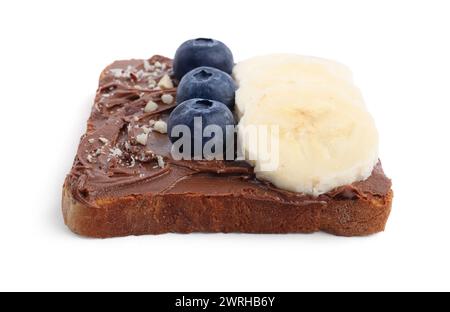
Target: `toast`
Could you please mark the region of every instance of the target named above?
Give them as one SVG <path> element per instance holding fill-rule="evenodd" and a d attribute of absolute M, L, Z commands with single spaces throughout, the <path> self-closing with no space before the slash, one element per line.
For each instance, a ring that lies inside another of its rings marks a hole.
<path fill-rule="evenodd" d="M 213 233 L 309 233 L 320 231 L 342 236 L 363 236 L 383 231 L 390 213 L 393 195 L 390 181 L 384 173 L 380 162 L 376 165 L 371 175 L 367 180 L 340 187 L 317 197 L 278 189 L 269 183 L 257 179 L 251 166 L 241 161 L 194 161 L 174 160 L 170 154 L 171 145 L 166 132 L 167 117 L 175 106 L 176 82 L 170 78 L 172 73 L 172 61 L 168 58 L 156 55 L 148 60 L 119 61 L 110 65 L 102 72 L 98 89 L 86 132 L 81 139 L 73 166 L 64 183 L 62 206 L 65 223 L 74 232 L 83 236 L 102 238 L 133 235 L 200 232 Z"/>

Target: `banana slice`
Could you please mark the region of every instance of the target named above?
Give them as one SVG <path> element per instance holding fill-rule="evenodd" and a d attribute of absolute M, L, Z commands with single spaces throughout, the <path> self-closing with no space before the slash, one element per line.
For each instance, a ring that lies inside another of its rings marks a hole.
<path fill-rule="evenodd" d="M 335 62 L 319 58 L 302 56 L 291 54 L 274 54 L 265 56 L 259 56 L 237 64 L 233 71 L 233 75 L 239 87 L 236 94 L 236 114 L 239 119 L 245 112 L 247 105 L 251 105 L 260 98 L 265 89 L 274 85 L 301 81 L 321 84 L 334 85 L 347 93 L 354 98 L 355 103 L 363 106 L 363 100 L 359 89 L 352 85 L 352 72 L 343 65 Z"/>
<path fill-rule="evenodd" d="M 281 189 L 315 195 L 319 195 L 339 186 L 366 179 L 371 173 L 378 160 L 378 135 L 373 118 L 366 109 L 360 92 L 353 84 L 350 72 L 341 65 L 315 58 L 283 55 L 278 59 L 270 60 L 273 56 L 249 61 L 245 64 L 238 64 L 235 73 L 239 86 L 237 104 L 240 110 L 239 136 L 247 161 L 255 167 L 255 172 L 260 179 L 268 180 Z M 292 61 L 292 66 L 287 65 Z"/>

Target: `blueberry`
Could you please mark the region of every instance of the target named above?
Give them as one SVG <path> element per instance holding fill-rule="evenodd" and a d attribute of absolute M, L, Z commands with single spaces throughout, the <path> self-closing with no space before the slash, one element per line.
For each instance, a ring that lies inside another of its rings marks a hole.
<path fill-rule="evenodd" d="M 231 76 L 224 72 L 214 68 L 208 67 L 199 67 L 186 74 L 182 79 L 177 90 L 177 103 L 181 103 L 187 100 L 195 98 L 203 98 L 218 101 L 224 104 L 232 111 L 234 104 L 236 87 L 234 81 Z"/>
<path fill-rule="evenodd" d="M 207 66 L 219 69 L 231 75 L 234 64 L 232 52 L 230 50 L 226 45 L 219 41 L 212 39 L 199 38 L 197 39 L 189 40 L 183 43 L 177 50 L 174 58 L 173 67 L 175 77 L 179 80 L 187 73 L 193 69 L 203 66 Z"/>
<path fill-rule="evenodd" d="M 169 137 L 174 146 L 173 151 L 183 153 L 183 157 L 189 157 L 193 156 L 197 159 L 209 158 L 210 154 L 203 152 L 206 144 L 208 145 L 205 151 L 211 151 L 213 155 L 221 157 L 231 155 L 234 151 L 234 129 L 235 121 L 232 113 L 225 104 L 215 101 L 197 98 L 188 100 L 182 103 L 175 108 L 169 117 L 168 122 L 168 131 Z M 214 132 L 207 133 L 210 129 Z M 214 146 L 211 149 L 211 142 Z"/>

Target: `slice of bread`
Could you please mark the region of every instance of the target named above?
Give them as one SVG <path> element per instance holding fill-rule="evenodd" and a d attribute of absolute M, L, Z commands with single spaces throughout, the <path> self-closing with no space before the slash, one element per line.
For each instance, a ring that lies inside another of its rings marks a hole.
<path fill-rule="evenodd" d="M 148 60 L 136 60 L 115 62 L 104 70 L 100 78 L 100 84 L 86 131 L 81 140 L 73 167 L 64 184 L 62 206 L 65 223 L 73 232 L 85 236 L 102 238 L 131 235 L 204 232 L 281 233 L 308 233 L 323 231 L 342 236 L 356 236 L 372 234 L 384 230 L 391 208 L 393 194 L 390 180 L 385 176 L 380 163 L 376 166 L 372 174 L 367 180 L 338 188 L 318 197 L 284 191 L 276 188 L 268 183 L 256 179 L 250 166 L 242 162 L 208 161 L 177 161 L 172 159 L 170 153 L 170 143 L 164 129 L 168 116 L 175 105 L 176 82 L 166 80 L 171 73 L 171 60 L 161 56 L 155 56 Z"/>

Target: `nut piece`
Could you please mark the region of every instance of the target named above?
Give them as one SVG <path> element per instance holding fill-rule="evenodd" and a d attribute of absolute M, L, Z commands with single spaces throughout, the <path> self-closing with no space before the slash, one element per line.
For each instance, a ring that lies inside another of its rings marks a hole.
<path fill-rule="evenodd" d="M 136 74 L 137 79 L 140 80 L 144 77 L 144 73 L 145 74 L 143 70 L 139 70 Z"/>
<path fill-rule="evenodd" d="M 164 168 L 165 167 L 165 163 L 163 157 L 159 155 L 157 156 L 156 156 L 158 164 L 158 165 L 160 168 Z"/>
<path fill-rule="evenodd" d="M 148 134 L 144 133 L 140 134 L 136 136 L 136 141 L 140 144 L 145 146 L 147 144 Z"/>
<path fill-rule="evenodd" d="M 89 140 L 88 138 L 88 142 L 91 144 L 94 144 L 95 143 L 95 139 L 91 138 Z"/>
<path fill-rule="evenodd" d="M 125 75 L 123 73 L 123 69 L 117 68 L 115 69 L 111 69 L 109 70 L 110 72 L 114 77 L 115 78 L 121 78 Z"/>
<path fill-rule="evenodd" d="M 162 89 L 169 89 L 174 88 L 174 86 L 171 79 L 170 78 L 168 74 L 165 74 L 158 83 L 158 87 L 160 87 Z"/>
<path fill-rule="evenodd" d="M 161 120 L 160 120 L 156 122 L 155 122 L 154 126 L 154 130 L 158 132 L 163 134 L 167 133 L 167 123 Z"/>
<path fill-rule="evenodd" d="M 154 89 L 155 88 L 157 84 L 155 80 L 151 78 L 149 78 L 148 82 L 148 86 L 150 89 Z"/>
<path fill-rule="evenodd" d="M 93 156 L 89 154 L 87 156 L 87 160 L 89 163 L 93 163 Z"/>
<path fill-rule="evenodd" d="M 146 126 L 142 126 L 142 130 L 143 130 L 145 134 L 147 134 L 153 131 L 152 130 L 151 128 Z"/>
<path fill-rule="evenodd" d="M 99 137 L 99 141 L 103 143 L 104 144 L 108 144 L 109 142 L 109 140 L 103 137 Z"/>
<path fill-rule="evenodd" d="M 145 105 L 144 112 L 147 113 L 152 112 L 158 109 L 158 104 L 157 104 L 154 102 L 153 101 L 149 101 L 146 106 Z"/>
<path fill-rule="evenodd" d="M 144 67 L 145 71 L 149 72 L 154 70 L 154 66 L 152 64 L 151 66 L 148 60 L 144 60 Z"/>
<path fill-rule="evenodd" d="M 115 148 L 110 149 L 111 156 L 116 157 L 120 157 L 124 154 L 123 153 L 119 148 L 115 147 Z"/>
<path fill-rule="evenodd" d="M 163 103 L 169 105 L 173 103 L 174 101 L 174 97 L 170 94 L 165 94 L 161 96 L 161 99 Z"/>

